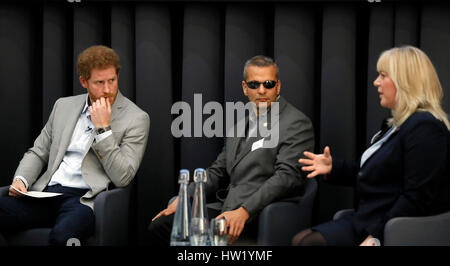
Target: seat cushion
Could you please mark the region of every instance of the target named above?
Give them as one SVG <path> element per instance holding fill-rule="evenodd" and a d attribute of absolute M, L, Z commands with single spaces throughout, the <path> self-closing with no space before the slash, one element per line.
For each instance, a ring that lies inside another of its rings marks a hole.
<path fill-rule="evenodd" d="M 51 228 L 33 228 L 35 229 L 31 229 L 19 232 L 12 234 L 5 234 L 5 236 L 9 244 L 9 245 L 16 246 L 44 246 L 48 245 L 49 233 L 50 235 Z"/>

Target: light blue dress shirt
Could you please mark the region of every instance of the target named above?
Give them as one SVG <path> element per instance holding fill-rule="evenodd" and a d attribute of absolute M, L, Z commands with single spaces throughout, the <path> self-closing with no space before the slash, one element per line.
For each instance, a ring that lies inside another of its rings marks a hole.
<path fill-rule="evenodd" d="M 369 158 L 377 151 L 381 148 L 382 144 L 387 141 L 392 134 L 397 130 L 397 129 L 396 125 L 388 130 L 382 138 L 372 145 L 365 151 L 361 157 L 360 166 L 361 168 L 363 165 L 367 160 Z M 371 142 L 382 132 L 380 131 L 373 137 Z"/>

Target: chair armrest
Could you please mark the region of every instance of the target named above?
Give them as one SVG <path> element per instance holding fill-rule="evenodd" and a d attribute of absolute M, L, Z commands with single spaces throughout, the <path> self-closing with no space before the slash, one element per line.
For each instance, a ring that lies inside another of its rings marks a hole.
<path fill-rule="evenodd" d="M 2 186 L 4 187 L 0 187 L 0 197 L 3 196 L 8 196 L 9 192 L 9 186 Z"/>
<path fill-rule="evenodd" d="M 311 226 L 313 205 L 317 189 L 317 181 L 314 179 L 308 179 L 305 188 L 305 192 L 298 202 L 275 202 L 268 205 L 264 208 L 259 216 L 258 239 L 258 245 L 276 245 L 278 246 L 291 245 L 291 241 L 295 234 Z"/>
<path fill-rule="evenodd" d="M 258 245 L 266 246 L 271 245 L 282 246 L 291 245 L 291 241 L 294 235 L 300 231 L 310 226 L 311 216 L 305 208 L 300 208 L 298 203 L 288 202 L 276 202 L 270 204 L 264 208 L 259 217 L 258 238 Z"/>
<path fill-rule="evenodd" d="M 421 246 L 425 245 L 429 246 L 442 245 L 450 246 L 450 212 L 446 212 L 438 215 L 419 217 L 398 217 L 390 219 L 385 225 L 384 234 L 384 245 L 389 246 L 415 246 L 419 245 Z"/>
<path fill-rule="evenodd" d="M 123 188 L 117 188 L 99 193 L 94 201 L 95 227 L 96 245 L 104 246 L 105 245 L 126 245 L 128 242 L 128 233 L 129 205 L 131 190 L 131 184 Z"/>
<path fill-rule="evenodd" d="M 342 218 L 342 217 L 350 215 L 354 213 L 354 209 L 342 209 L 335 213 L 334 217 L 333 215 L 333 220 L 336 220 Z"/>

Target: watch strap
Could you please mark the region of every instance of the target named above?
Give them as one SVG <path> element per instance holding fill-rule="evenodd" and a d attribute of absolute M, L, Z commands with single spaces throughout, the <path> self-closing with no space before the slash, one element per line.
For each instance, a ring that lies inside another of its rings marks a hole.
<path fill-rule="evenodd" d="M 107 126 L 105 127 L 98 128 L 96 129 L 97 133 L 97 134 L 101 134 L 107 131 L 111 130 L 111 126 Z"/>

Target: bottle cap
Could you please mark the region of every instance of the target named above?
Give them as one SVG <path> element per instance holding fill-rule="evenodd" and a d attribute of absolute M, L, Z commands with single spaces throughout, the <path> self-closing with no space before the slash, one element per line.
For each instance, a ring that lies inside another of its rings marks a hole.
<path fill-rule="evenodd" d="M 181 169 L 179 175 L 178 183 L 183 183 L 188 184 L 189 182 L 189 170 L 185 169 Z"/>
<path fill-rule="evenodd" d="M 194 182 L 207 182 L 207 175 L 205 169 L 201 168 L 196 168 L 194 172 Z"/>

